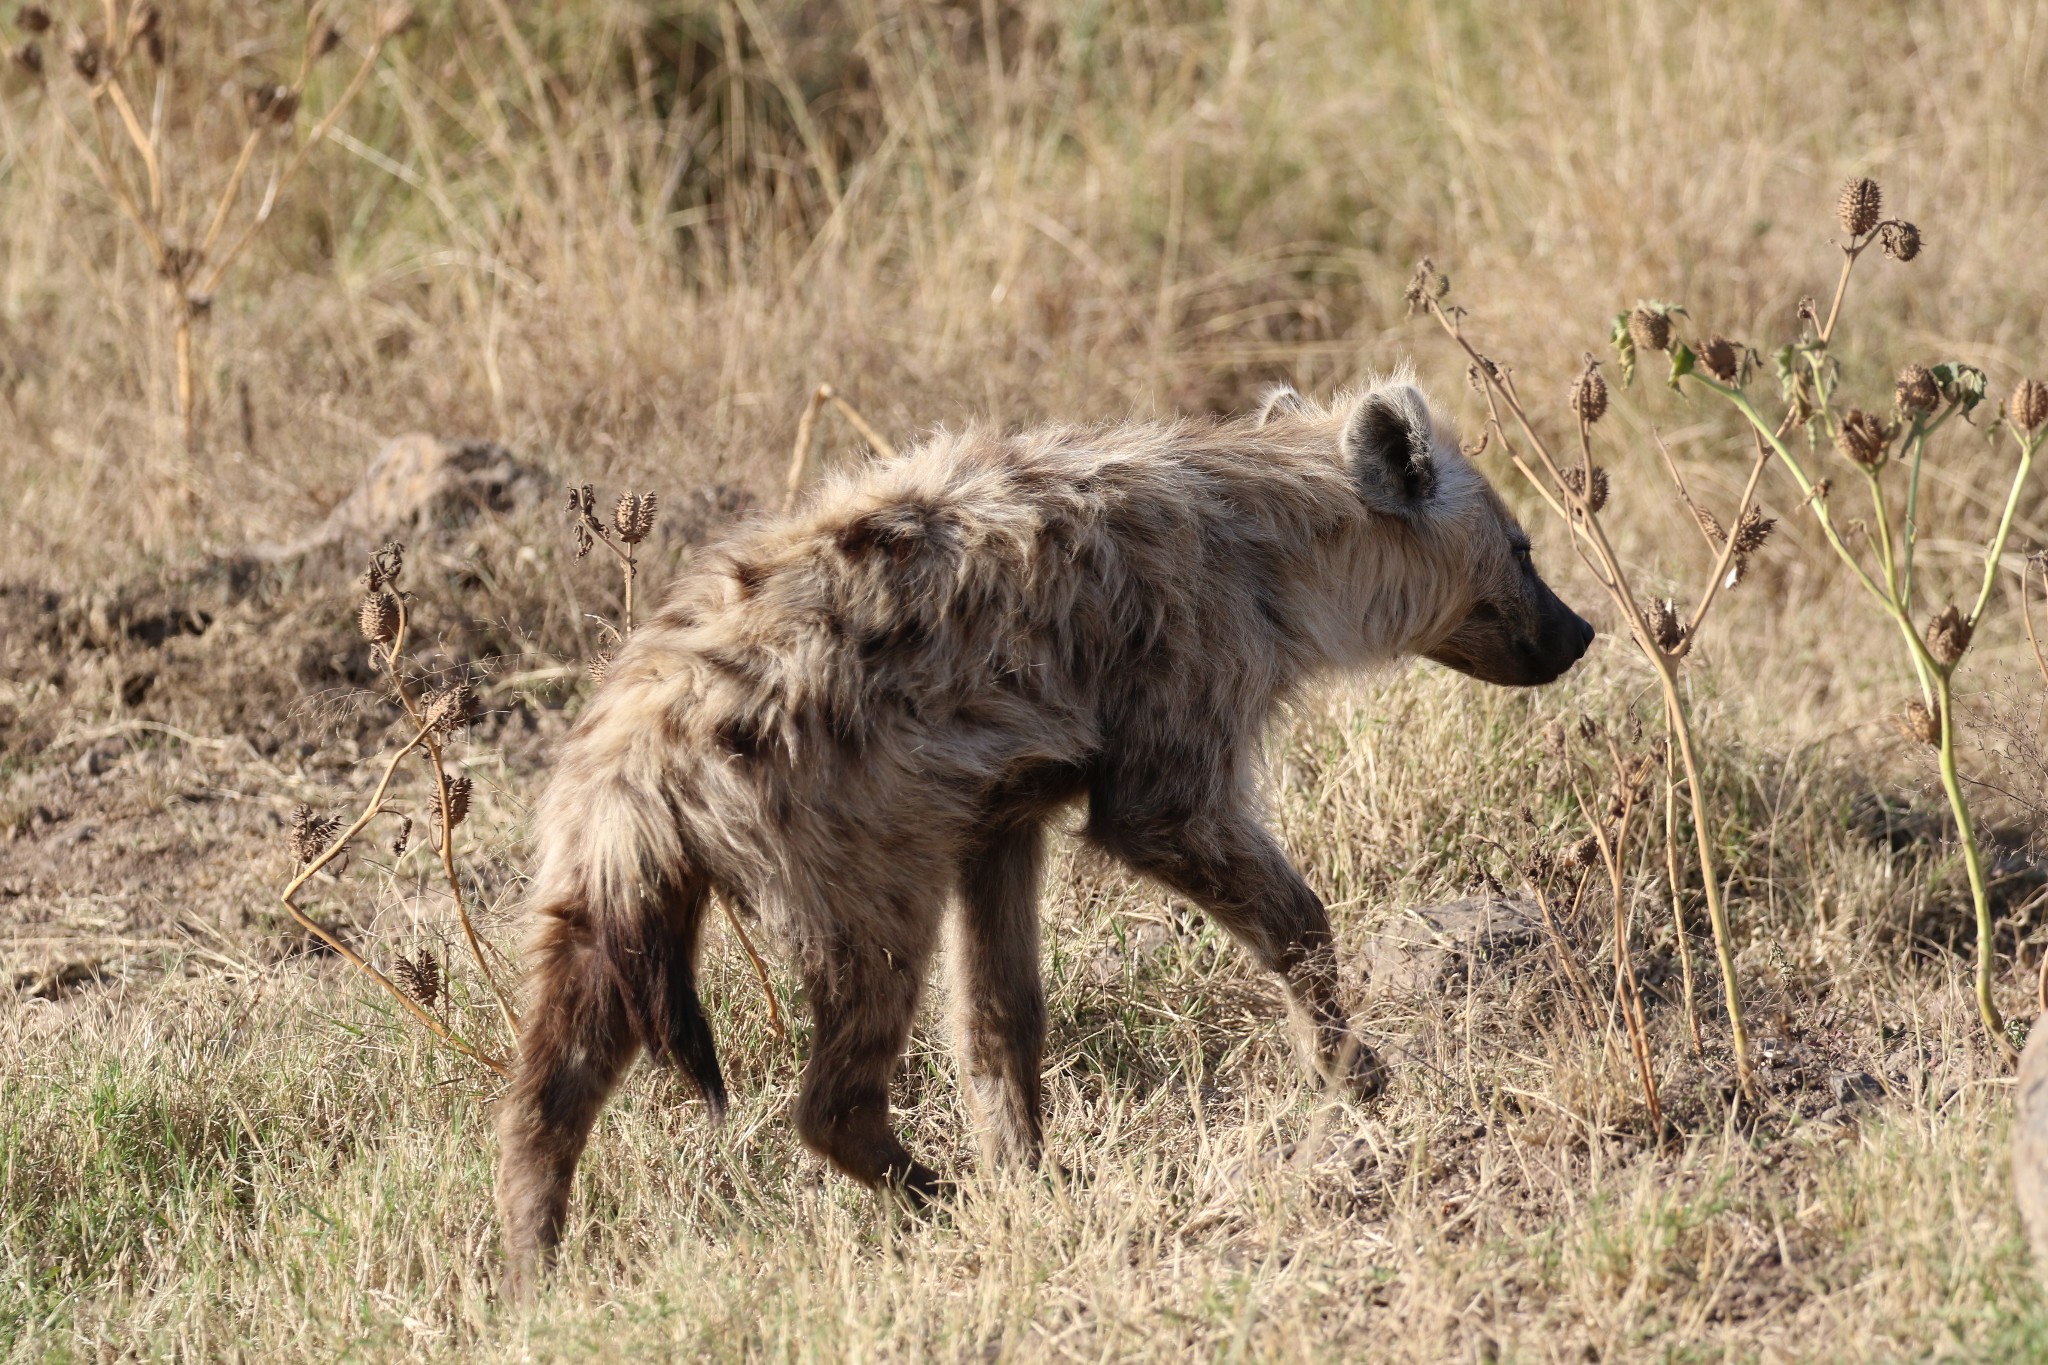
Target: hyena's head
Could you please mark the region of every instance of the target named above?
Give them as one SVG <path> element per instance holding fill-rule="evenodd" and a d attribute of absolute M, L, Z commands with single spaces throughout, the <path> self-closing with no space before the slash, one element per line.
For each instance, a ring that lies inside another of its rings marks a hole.
<path fill-rule="evenodd" d="M 1342 416 L 1341 450 L 1361 499 L 1372 513 L 1402 529 L 1398 541 L 1423 562 L 1416 565 L 1427 581 L 1414 614 L 1419 637 L 1407 642 L 1409 650 L 1483 681 L 1504 686 L 1537 686 L 1554 681 L 1582 657 L 1595 635 L 1594 628 L 1556 595 L 1534 568 L 1529 537 L 1483 475 L 1459 449 L 1454 432 L 1433 417 L 1427 398 L 1403 375 L 1373 385 Z M 1259 424 L 1291 416 L 1325 416 L 1298 393 L 1284 386 L 1268 393 L 1259 412 Z"/>

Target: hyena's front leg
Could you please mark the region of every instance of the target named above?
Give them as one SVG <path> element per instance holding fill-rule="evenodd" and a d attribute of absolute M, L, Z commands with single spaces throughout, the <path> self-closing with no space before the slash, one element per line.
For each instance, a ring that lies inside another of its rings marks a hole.
<path fill-rule="evenodd" d="M 1360 1099 L 1373 1097 L 1385 1087 L 1386 1071 L 1378 1056 L 1352 1030 L 1339 998 L 1334 940 L 1324 906 L 1257 819 L 1245 812 L 1192 813 L 1183 818 L 1164 818 L 1156 807 L 1139 820 L 1119 821 L 1114 812 L 1091 816 L 1091 835 L 1133 867 L 1192 899 L 1214 918 L 1266 968 L 1280 977 L 1298 1038 L 1316 1072 L 1327 1082 L 1344 1086 Z"/>
<path fill-rule="evenodd" d="M 1044 842 L 1041 826 L 1032 823 L 1006 827 L 987 837 L 961 868 L 961 915 L 956 957 L 955 1005 L 968 1098 L 983 1132 L 984 1149 L 996 1164 L 1029 1166 L 1037 1162 L 1042 1144 L 1041 1067 L 1046 1011 L 1038 958 L 1038 901 Z"/>

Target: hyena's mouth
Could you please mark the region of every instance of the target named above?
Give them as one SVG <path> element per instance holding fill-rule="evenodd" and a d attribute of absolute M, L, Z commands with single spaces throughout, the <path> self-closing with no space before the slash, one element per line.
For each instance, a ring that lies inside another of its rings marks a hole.
<path fill-rule="evenodd" d="M 1533 687 L 1553 683 L 1578 662 L 1597 635 L 1593 626 L 1553 596 L 1554 611 L 1544 611 L 1540 629 L 1527 635 L 1512 630 L 1499 609 L 1482 602 L 1445 641 L 1425 652 L 1425 657 L 1486 683 L 1510 687 Z"/>

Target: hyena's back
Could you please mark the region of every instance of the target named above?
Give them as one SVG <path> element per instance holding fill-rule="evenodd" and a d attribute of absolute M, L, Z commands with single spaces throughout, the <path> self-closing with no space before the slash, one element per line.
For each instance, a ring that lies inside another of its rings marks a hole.
<path fill-rule="evenodd" d="M 941 439 L 910 457 L 837 482 L 800 518 L 749 530 L 703 558 L 617 660 L 570 743 L 540 826 L 546 859 L 616 857 L 614 886 L 648 872 L 649 851 L 684 861 L 773 917 L 797 944 L 833 928 L 818 917 L 816 873 L 847 884 L 851 859 L 915 866 L 921 878 L 950 870 L 962 842 L 1008 806 L 1037 794 L 1056 802 L 1079 791 L 1108 733 L 1165 711 L 1194 733 L 1254 729 L 1296 667 L 1289 597 L 1322 530 L 1346 505 L 1340 469 L 1271 441 L 1248 452 L 1243 431 L 1164 426 Z"/>

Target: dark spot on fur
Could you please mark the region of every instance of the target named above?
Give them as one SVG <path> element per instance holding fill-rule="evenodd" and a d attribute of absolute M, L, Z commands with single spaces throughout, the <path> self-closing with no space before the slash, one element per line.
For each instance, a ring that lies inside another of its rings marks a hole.
<path fill-rule="evenodd" d="M 718 727 L 719 744 L 732 756 L 743 760 L 752 760 L 760 757 L 768 746 L 768 739 L 750 717 L 734 717 Z"/>
<path fill-rule="evenodd" d="M 742 561 L 734 563 L 732 572 L 742 600 L 751 599 L 770 575 L 766 567 L 751 561 Z"/>

